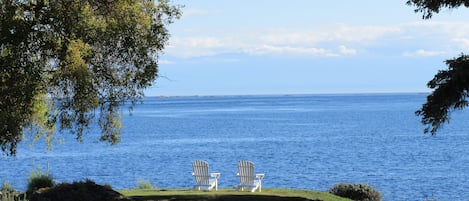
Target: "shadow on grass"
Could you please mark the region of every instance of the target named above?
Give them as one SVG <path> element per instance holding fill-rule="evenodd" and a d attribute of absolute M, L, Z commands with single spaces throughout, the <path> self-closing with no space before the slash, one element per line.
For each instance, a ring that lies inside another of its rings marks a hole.
<path fill-rule="evenodd" d="M 161 196 L 157 196 L 151 195 L 153 196 L 137 196 L 129 197 L 133 200 L 138 201 L 322 201 L 320 200 L 312 200 L 304 198 L 296 197 L 284 197 L 264 195 L 183 195 Z"/>

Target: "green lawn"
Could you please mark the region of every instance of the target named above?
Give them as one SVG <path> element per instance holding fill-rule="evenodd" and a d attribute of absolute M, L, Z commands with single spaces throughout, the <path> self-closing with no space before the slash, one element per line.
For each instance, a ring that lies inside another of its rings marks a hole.
<path fill-rule="evenodd" d="M 349 199 L 338 197 L 328 193 L 304 190 L 288 189 L 276 189 L 266 188 L 268 189 L 263 189 L 261 193 L 257 192 L 253 193 L 249 192 L 238 192 L 232 189 L 219 189 L 219 191 L 213 191 L 209 192 L 186 190 L 177 190 L 173 189 L 169 190 L 135 189 L 129 190 L 120 190 L 118 191 L 126 196 L 131 197 L 137 200 L 148 201 L 190 201 L 194 200 L 201 201 L 205 200 L 216 201 L 259 201 L 300 201 L 313 200 L 336 201 L 350 201 Z"/>

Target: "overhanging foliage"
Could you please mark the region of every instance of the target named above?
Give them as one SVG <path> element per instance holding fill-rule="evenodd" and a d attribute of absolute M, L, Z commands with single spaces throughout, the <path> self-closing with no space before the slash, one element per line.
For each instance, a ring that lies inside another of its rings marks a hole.
<path fill-rule="evenodd" d="M 119 107 L 126 102 L 137 103 L 143 97 L 143 90 L 152 84 L 158 75 L 158 56 L 161 55 L 169 37 L 169 32 L 165 27 L 181 16 L 180 7 L 172 5 L 166 0 L 85 0 L 1 0 L 0 5 L 0 142 L 2 151 L 10 155 L 16 155 L 16 146 L 24 137 L 25 128 L 29 127 L 38 136 L 45 136 L 50 141 L 55 130 L 54 126 L 58 125 L 58 131 L 69 131 L 80 140 L 93 120 L 97 119 L 102 132 L 100 140 L 114 144 L 119 141 L 120 129 L 120 118 Z"/>

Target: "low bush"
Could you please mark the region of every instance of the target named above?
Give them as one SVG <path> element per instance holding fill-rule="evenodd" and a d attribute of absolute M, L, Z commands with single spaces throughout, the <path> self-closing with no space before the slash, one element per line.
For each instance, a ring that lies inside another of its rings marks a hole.
<path fill-rule="evenodd" d="M 138 180 L 137 183 L 137 189 L 154 189 L 154 188 L 150 182 L 151 181 L 145 180 Z"/>
<path fill-rule="evenodd" d="M 112 185 L 107 183 L 106 183 L 102 185 L 104 186 L 103 187 L 108 189 L 112 189 Z"/>
<path fill-rule="evenodd" d="M 376 190 L 370 186 L 366 184 L 351 184 L 341 183 L 333 186 L 329 191 L 329 193 L 342 197 L 343 197 L 358 201 L 380 201 L 382 197 L 380 193 Z"/>
<path fill-rule="evenodd" d="M 27 201 L 24 194 L 22 194 L 16 191 L 16 189 L 11 185 L 8 182 L 4 181 L 1 187 L 0 192 L 0 201 Z"/>
<path fill-rule="evenodd" d="M 40 169 L 36 169 L 38 170 L 33 171 L 30 176 L 29 176 L 27 189 L 26 194 L 29 195 L 30 195 L 35 191 L 41 188 L 53 187 L 54 185 L 54 183 L 53 178 L 51 174 L 42 172 Z"/>
<path fill-rule="evenodd" d="M 0 190 L 1 193 L 3 194 L 7 193 L 11 193 L 16 192 L 16 190 L 13 186 L 8 183 L 9 182 L 4 181 Z"/>

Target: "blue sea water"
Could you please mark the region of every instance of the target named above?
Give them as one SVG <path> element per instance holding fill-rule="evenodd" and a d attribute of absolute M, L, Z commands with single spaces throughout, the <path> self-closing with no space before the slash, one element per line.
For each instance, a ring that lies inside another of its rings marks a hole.
<path fill-rule="evenodd" d="M 256 165 L 256 172 L 265 174 L 264 187 L 298 188 L 325 191 L 338 182 L 366 183 L 379 190 L 387 201 L 436 199 L 440 201 L 469 200 L 469 126 L 466 122 L 469 118 L 469 112 L 454 112 L 450 125 L 445 125 L 436 136 L 424 135 L 420 119 L 413 114 L 425 102 L 426 94 L 338 94 L 332 95 L 235 96 L 146 98 L 144 104 L 136 106 L 131 115 L 124 109 L 122 141 L 116 146 L 95 142 L 98 138 L 95 130 L 85 137 L 85 143 L 78 143 L 69 135 L 58 135 L 65 141 L 61 144 L 55 144 L 50 152 L 46 152 L 42 142 L 30 147 L 30 139 L 20 145 L 18 156 L 14 158 L 4 156 L 0 157 L 0 180 L 7 181 L 20 190 L 25 189 L 28 177 L 34 168 L 47 169 L 59 183 L 90 179 L 102 184 L 111 184 L 115 189 L 134 188 L 139 180 L 147 180 L 159 188 L 191 188 L 194 182 L 191 173 L 191 161 L 198 159 L 209 161 L 211 171 L 221 173 L 220 188 L 231 188 L 237 184 L 236 165 L 239 160 L 252 160 Z"/>

